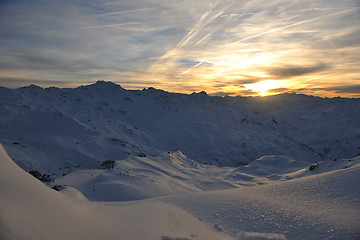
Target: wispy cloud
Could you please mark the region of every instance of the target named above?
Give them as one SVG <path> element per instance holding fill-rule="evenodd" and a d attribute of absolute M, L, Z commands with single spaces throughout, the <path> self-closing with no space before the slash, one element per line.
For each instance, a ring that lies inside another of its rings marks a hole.
<path fill-rule="evenodd" d="M 13 80 L 22 79 L 31 83 L 39 79 L 72 82 L 91 82 L 101 79 L 121 82 L 124 87 L 140 88 L 150 84 L 167 90 L 184 92 L 205 90 L 209 93 L 255 95 L 259 93 L 250 89 L 251 85 L 278 80 L 276 86 L 270 87 L 268 93 L 277 93 L 288 90 L 301 92 L 313 90 L 324 96 L 328 94 L 332 96 L 339 89 L 339 94 L 359 94 L 343 86 L 353 86 L 360 73 L 359 43 L 360 31 L 360 5 L 358 1 L 317 0 L 289 1 L 280 0 L 266 1 L 205 0 L 163 1 L 159 0 L 119 1 L 56 1 L 36 0 L 30 1 L 17 0 L 0 2 L 0 78 Z"/>
<path fill-rule="evenodd" d="M 176 58 L 184 52 L 205 43 L 210 38 L 214 31 L 215 30 L 203 31 L 211 24 L 220 16 L 224 13 L 224 9 L 217 10 L 217 8 L 222 1 L 219 1 L 215 3 L 211 3 L 207 10 L 203 13 L 199 14 L 199 18 L 195 20 L 192 24 L 191 28 L 187 32 L 176 45 L 168 50 L 160 57 L 158 61 L 149 66 L 148 71 L 150 73 L 158 71 L 159 67 L 161 70 L 165 63 L 166 64 L 174 67 L 174 63 L 177 59 Z M 206 60 L 200 60 L 199 62 L 190 68 L 185 70 L 181 73 L 175 76 L 178 78 L 183 75 L 195 68 L 201 65 Z M 195 19 L 197 16 L 195 14 Z"/>
<path fill-rule="evenodd" d="M 94 26 L 83 27 L 83 29 L 88 29 L 105 28 L 111 28 L 116 27 L 114 28 L 118 27 L 132 25 L 138 25 L 149 24 L 149 22 L 129 22 L 127 23 L 110 24 L 109 24 Z"/>
<path fill-rule="evenodd" d="M 290 78 L 304 75 L 323 71 L 330 68 L 331 67 L 323 63 L 322 63 L 311 66 L 300 66 L 292 65 L 288 66 L 276 67 L 272 68 L 267 71 L 269 75 L 273 76 L 275 78 L 279 79 Z"/>
<path fill-rule="evenodd" d="M 313 91 L 318 90 L 328 91 L 333 92 L 338 94 L 342 94 L 347 93 L 358 95 L 360 94 L 360 84 L 352 84 L 350 85 L 340 85 L 332 87 L 322 88 L 312 89 Z"/>
<path fill-rule="evenodd" d="M 293 92 L 303 93 L 304 94 L 322 96 L 332 97 L 343 96 L 352 97 L 356 97 L 358 98 L 360 94 L 360 84 L 350 84 L 346 85 L 340 85 L 329 87 L 313 87 L 296 89 L 296 91 L 293 90 Z"/>
<path fill-rule="evenodd" d="M 250 39 L 259 37 L 263 35 L 269 34 L 283 30 L 300 25 L 311 22 L 312 21 L 318 20 L 320 18 L 328 17 L 330 16 L 342 14 L 347 12 L 354 11 L 353 9 L 345 9 L 347 10 L 336 11 L 336 12 L 323 15 L 314 17 L 312 18 L 301 21 L 286 25 L 281 27 L 273 28 L 264 32 L 263 32 L 253 35 L 243 38 L 231 44 L 230 45 L 230 46 L 238 44 L 241 42 L 246 41 Z M 297 15 L 290 18 L 294 18 L 300 16 L 302 15 Z"/>
<path fill-rule="evenodd" d="M 98 17 L 101 17 L 115 15 L 131 13 L 136 13 L 145 11 L 154 10 L 154 8 L 142 8 L 138 9 L 134 9 L 121 11 L 109 12 L 100 14 L 96 14 L 92 16 Z"/>
<path fill-rule="evenodd" d="M 207 59 L 203 60 L 198 63 L 185 71 L 177 76 L 177 78 L 178 78 L 183 75 L 187 73 L 193 69 L 199 66 L 205 62 L 206 60 Z"/>
<path fill-rule="evenodd" d="M 200 32 L 207 26 L 213 22 L 217 18 L 223 14 L 224 12 L 223 10 L 217 11 L 216 9 L 220 1 L 216 4 L 214 4 L 214 6 L 202 15 L 191 30 L 186 34 L 176 46 L 176 48 L 180 48 L 186 46 L 192 39 L 196 37 L 196 35 Z M 203 41 L 204 38 L 199 39 Z"/>

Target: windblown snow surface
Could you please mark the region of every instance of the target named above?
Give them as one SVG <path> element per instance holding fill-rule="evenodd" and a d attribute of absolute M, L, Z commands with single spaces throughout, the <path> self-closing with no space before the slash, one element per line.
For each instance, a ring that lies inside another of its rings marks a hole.
<path fill-rule="evenodd" d="M 204 92 L 187 95 L 167 92 L 151 88 L 140 91 L 130 91 L 110 82 L 99 81 L 95 84 L 72 89 L 47 88 L 43 89 L 34 85 L 17 89 L 0 88 L 0 239 L 144 239 L 167 240 L 216 239 L 360 239 L 360 99 L 333 98 L 329 99 L 295 94 L 287 94 L 265 97 L 221 97 L 209 96 Z"/>

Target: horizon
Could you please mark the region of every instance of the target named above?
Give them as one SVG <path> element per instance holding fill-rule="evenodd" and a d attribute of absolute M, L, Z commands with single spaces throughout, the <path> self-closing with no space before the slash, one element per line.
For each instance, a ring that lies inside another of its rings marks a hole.
<path fill-rule="evenodd" d="M 311 97 L 323 98 L 326 99 L 326 98 L 331 99 L 335 98 L 354 99 L 360 99 L 360 97 L 340 97 L 342 96 L 326 97 L 318 96 L 309 94 L 293 92 L 285 92 L 266 95 L 254 95 L 250 96 L 236 95 L 222 95 L 210 94 L 203 90 L 196 91 L 189 93 L 185 93 L 172 91 L 168 91 L 160 88 L 157 88 L 150 86 L 137 89 L 132 89 L 126 88 L 119 84 L 111 81 L 99 80 L 98 81 L 91 83 L 84 84 L 71 87 L 63 87 L 49 86 L 43 87 L 35 84 L 31 84 L 23 86 L 13 88 L 9 87 L 4 87 L 6 88 L 14 90 L 31 87 L 31 86 L 38 87 L 44 90 L 52 88 L 63 89 L 73 89 L 95 85 L 99 83 L 109 83 L 114 84 L 120 87 L 126 91 L 141 91 L 148 90 L 152 89 L 167 92 L 165 93 L 176 94 L 180 94 L 189 95 L 202 93 L 204 92 L 207 96 L 214 97 L 231 97 L 254 98 L 258 97 L 263 98 L 270 97 L 274 97 L 282 95 L 301 95 Z M 0 88 L 5 86 L 0 86 Z"/>
<path fill-rule="evenodd" d="M 0 53 L 0 86 L 15 88 L 33 84 L 42 87 L 75 87 L 94 83 L 100 79 L 110 81 L 130 90 L 140 90 L 149 86 L 171 92 L 190 94 L 194 92 L 206 91 L 209 95 L 220 96 L 265 96 L 286 93 L 294 93 L 322 97 L 360 98 L 360 60 L 357 55 L 360 50 L 359 38 L 360 2 L 356 0 L 334 1 L 290 1 L 278 0 L 270 2 L 264 1 L 206 0 L 174 2 L 164 2 L 159 0 L 130 2 L 101 0 L 95 3 L 84 1 L 51 2 L 43 0 L 28 1 L 14 0 L 0 2 Z"/>

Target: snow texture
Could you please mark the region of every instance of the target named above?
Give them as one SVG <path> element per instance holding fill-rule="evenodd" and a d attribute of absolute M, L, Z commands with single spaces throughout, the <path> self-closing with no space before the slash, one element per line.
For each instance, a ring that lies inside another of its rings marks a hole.
<path fill-rule="evenodd" d="M 159 239 L 163 240 L 184 239 L 360 239 L 360 233 L 360 116 L 360 100 L 339 98 L 328 99 L 294 94 L 286 94 L 268 97 L 212 97 L 203 92 L 189 95 L 173 93 L 151 88 L 140 91 L 130 91 L 110 82 L 99 81 L 95 84 L 72 89 L 47 88 L 43 89 L 34 85 L 18 89 L 0 88 L 0 239 Z"/>

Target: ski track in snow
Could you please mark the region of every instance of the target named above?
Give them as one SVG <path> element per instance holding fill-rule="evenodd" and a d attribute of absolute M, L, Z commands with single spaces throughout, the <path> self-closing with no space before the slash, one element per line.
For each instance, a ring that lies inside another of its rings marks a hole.
<path fill-rule="evenodd" d="M 328 99 L 292 94 L 253 98 L 231 97 L 212 97 L 203 92 L 190 95 L 171 93 L 151 88 L 140 91 L 130 91 L 110 82 L 99 81 L 95 84 L 74 89 L 42 88 L 31 86 L 12 90 L 0 87 L 0 145 L 1 168 L 0 207 L 0 239 L 159 239 L 163 240 L 198 239 L 360 239 L 360 234 L 360 171 L 360 100 L 338 98 Z M 15 164 L 39 178 L 52 180 L 43 184 Z M 101 165 L 106 159 L 114 166 L 102 169 Z M 49 188 L 56 187 L 60 193 Z"/>

